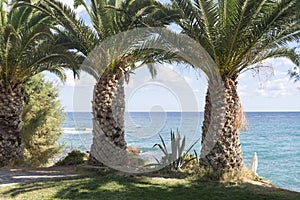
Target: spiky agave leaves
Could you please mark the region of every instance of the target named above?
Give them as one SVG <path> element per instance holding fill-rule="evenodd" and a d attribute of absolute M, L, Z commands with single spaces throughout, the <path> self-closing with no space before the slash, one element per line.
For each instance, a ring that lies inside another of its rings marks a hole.
<path fill-rule="evenodd" d="M 156 160 L 159 164 L 152 164 L 155 166 L 161 167 L 170 166 L 171 168 L 172 169 L 179 170 L 191 162 L 192 160 L 197 159 L 198 159 L 196 154 L 196 156 L 189 159 L 187 159 L 187 157 L 192 148 L 196 145 L 199 140 L 200 139 L 196 140 L 185 152 L 186 139 L 185 136 L 181 138 L 179 130 L 177 129 L 176 135 L 175 132 L 171 130 L 170 133 L 171 145 L 170 149 L 171 151 L 169 152 L 165 142 L 161 135 L 159 133 L 160 141 L 161 139 L 161 144 L 156 144 L 152 147 L 158 147 L 161 151 L 163 154 L 162 160 L 160 162 L 157 158 Z"/>

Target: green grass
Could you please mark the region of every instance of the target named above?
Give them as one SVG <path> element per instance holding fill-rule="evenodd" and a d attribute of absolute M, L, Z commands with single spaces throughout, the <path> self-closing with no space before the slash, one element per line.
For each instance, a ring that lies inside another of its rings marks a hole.
<path fill-rule="evenodd" d="M 95 173 L 67 180 L 60 180 L 44 182 L 29 183 L 7 187 L 0 187 L 0 200 L 20 199 L 24 200 L 28 199 L 32 200 L 55 199 L 99 199 L 103 200 L 107 199 L 112 200 L 138 200 L 142 199 L 146 200 L 165 199 L 175 200 L 188 199 L 219 200 L 246 199 L 267 200 L 272 199 L 276 200 L 285 199 L 300 199 L 300 193 L 293 192 L 273 187 L 267 187 L 243 183 L 239 184 L 233 183 L 223 183 L 212 181 L 203 181 L 193 178 L 175 178 L 153 177 L 137 176 L 123 175 L 111 172 L 103 173 Z"/>

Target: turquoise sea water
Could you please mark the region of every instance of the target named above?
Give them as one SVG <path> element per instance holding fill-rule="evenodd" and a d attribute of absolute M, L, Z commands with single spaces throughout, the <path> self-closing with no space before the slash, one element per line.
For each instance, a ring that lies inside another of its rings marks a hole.
<path fill-rule="evenodd" d="M 300 192 L 300 112 L 251 112 L 246 113 L 248 122 L 248 130 L 241 132 L 241 141 L 242 145 L 244 162 L 246 166 L 250 166 L 253 154 L 257 151 L 258 159 L 258 174 L 271 181 L 271 183 L 280 187 Z M 159 134 L 165 139 L 167 144 L 170 139 L 170 129 L 176 130 L 178 128 L 182 136 L 186 137 L 188 146 L 201 137 L 201 127 L 203 119 L 203 113 L 188 113 L 171 112 L 167 113 L 126 113 L 126 140 L 129 146 L 135 146 L 141 149 L 145 158 L 153 159 L 153 156 L 159 158 L 161 155 L 157 149 L 151 147 L 156 143 L 160 143 Z M 92 142 L 92 117 L 91 113 L 67 113 L 66 119 L 63 125 L 64 130 L 64 134 L 60 141 L 66 143 L 67 149 L 78 148 L 84 151 L 88 150 Z M 199 154 L 200 148 L 199 143 L 194 148 Z"/>

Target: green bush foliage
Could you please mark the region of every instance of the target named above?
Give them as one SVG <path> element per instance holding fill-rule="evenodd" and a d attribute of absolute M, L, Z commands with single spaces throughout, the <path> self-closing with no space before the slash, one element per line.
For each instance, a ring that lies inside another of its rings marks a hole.
<path fill-rule="evenodd" d="M 74 150 L 70 152 L 69 152 L 67 156 L 61 160 L 56 163 L 55 165 L 57 166 L 61 166 L 76 165 L 85 163 L 87 160 L 88 159 L 86 154 L 81 152 L 80 150 Z"/>
<path fill-rule="evenodd" d="M 51 82 L 43 80 L 44 75 L 37 75 L 25 84 L 24 112 L 22 117 L 23 119 L 22 138 L 24 143 L 24 158 L 26 163 L 32 166 L 45 166 L 49 164 L 51 159 L 60 154 L 64 146 L 57 143 L 63 132 L 61 125 L 62 125 L 64 118 L 63 109 L 59 100 L 58 99 L 58 88 L 54 86 Z"/>

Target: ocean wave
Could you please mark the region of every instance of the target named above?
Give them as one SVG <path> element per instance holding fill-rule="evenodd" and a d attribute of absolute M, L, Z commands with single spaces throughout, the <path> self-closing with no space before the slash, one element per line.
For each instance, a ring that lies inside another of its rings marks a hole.
<path fill-rule="evenodd" d="M 93 129 L 91 128 L 63 128 L 64 135 L 65 134 L 91 134 Z"/>

